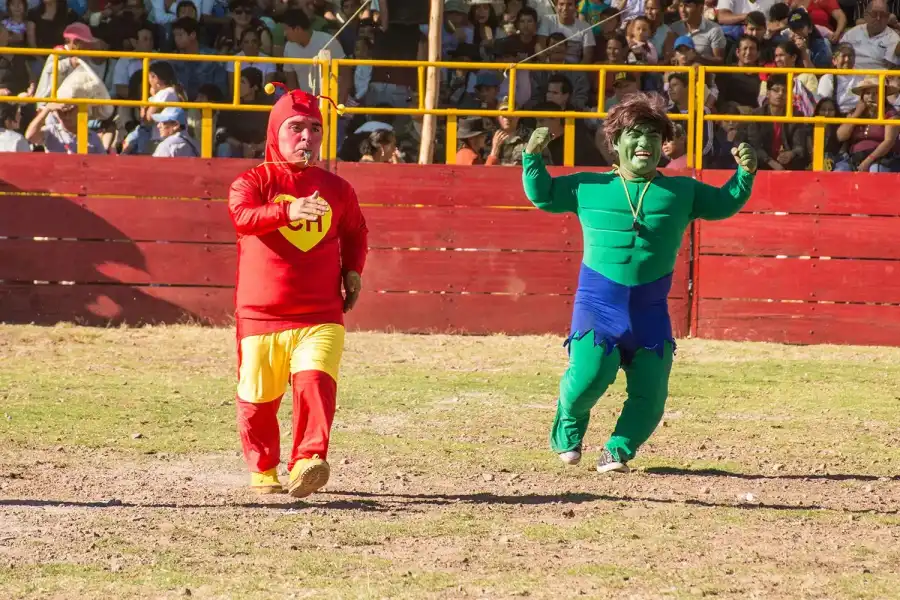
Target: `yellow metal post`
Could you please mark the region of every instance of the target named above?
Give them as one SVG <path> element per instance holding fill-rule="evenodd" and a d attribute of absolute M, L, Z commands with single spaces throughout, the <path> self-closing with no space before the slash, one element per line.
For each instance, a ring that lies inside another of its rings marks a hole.
<path fill-rule="evenodd" d="M 575 122 L 574 118 L 565 118 L 564 135 L 564 147 L 563 162 L 565 166 L 574 166 L 575 160 Z"/>
<path fill-rule="evenodd" d="M 597 112 L 601 114 L 605 112 L 606 76 L 606 72 L 605 68 L 601 68 L 598 72 L 598 95 L 597 102 L 598 110 Z"/>
<path fill-rule="evenodd" d="M 705 80 L 706 74 L 704 66 L 699 66 L 696 77 L 696 95 L 694 103 L 697 113 L 693 115 L 696 120 L 695 132 L 696 138 L 694 149 L 695 154 L 694 169 L 698 171 L 702 170 L 702 160 L 703 138 L 705 127 L 705 113 L 704 109 L 705 105 Z"/>
<path fill-rule="evenodd" d="M 515 67 L 514 67 L 509 70 L 508 76 L 509 80 L 508 96 L 507 100 L 510 110 L 514 110 L 515 106 L 515 99 L 517 75 L 517 71 Z"/>
<path fill-rule="evenodd" d="M 213 155 L 213 111 L 209 108 L 204 108 L 201 112 L 201 157 L 210 159 Z"/>
<path fill-rule="evenodd" d="M 786 101 L 786 117 L 793 117 L 793 73 L 788 73 L 786 77 L 786 92 L 787 96 Z"/>
<path fill-rule="evenodd" d="M 59 69 L 59 55 L 53 55 L 52 67 L 51 76 L 51 92 L 50 97 L 54 100 L 57 96 L 58 81 Z"/>
<path fill-rule="evenodd" d="M 150 59 L 146 56 L 142 61 L 142 101 L 147 101 L 149 97 L 149 78 L 148 80 L 149 73 Z"/>
<path fill-rule="evenodd" d="M 813 128 L 813 146 L 812 169 L 814 171 L 824 171 L 824 165 L 825 124 L 816 123 Z"/>
<path fill-rule="evenodd" d="M 418 101 L 417 105 L 420 110 L 424 109 L 425 101 L 425 67 L 419 66 L 417 69 L 417 93 Z"/>
<path fill-rule="evenodd" d="M 885 101 L 885 75 L 882 74 L 878 76 L 878 106 L 877 119 L 884 119 Z"/>
<path fill-rule="evenodd" d="M 77 140 L 77 154 L 88 154 L 88 146 L 89 134 L 88 125 L 89 117 L 87 105 L 79 105 L 77 108 L 77 126 L 76 130 Z"/>
<path fill-rule="evenodd" d="M 323 116 L 323 137 L 320 149 L 320 160 L 325 161 L 330 160 L 330 140 L 329 136 L 332 135 L 331 118 L 331 112 L 332 108 L 331 103 L 323 99 L 320 102 L 320 110 Z M 331 91 L 330 64 L 331 54 L 329 50 L 321 50 L 317 57 L 320 62 L 318 62 L 321 90 L 318 92 L 323 96 L 327 96 L 333 98 Z"/>
<path fill-rule="evenodd" d="M 686 157 L 687 167 L 693 168 L 695 160 L 694 154 L 695 132 L 697 125 L 694 115 L 697 108 L 696 97 L 696 71 L 692 70 L 689 74 L 688 107 L 688 112 L 689 118 L 686 122 Z"/>
<path fill-rule="evenodd" d="M 446 139 L 446 144 L 445 151 L 446 155 L 445 164 L 455 164 L 457 140 L 457 116 L 447 116 Z"/>
<path fill-rule="evenodd" d="M 235 60 L 235 65 L 233 79 L 233 96 L 232 101 L 235 106 L 240 105 L 241 101 L 240 91 L 241 67 L 241 60 Z"/>
<path fill-rule="evenodd" d="M 331 158 L 336 160 L 338 153 L 338 121 L 340 116 L 334 106 L 329 103 L 329 126 L 330 134 L 328 138 L 329 154 Z M 339 94 L 339 65 L 335 62 L 331 62 L 331 85 L 333 93 L 329 95 L 337 102 Z"/>

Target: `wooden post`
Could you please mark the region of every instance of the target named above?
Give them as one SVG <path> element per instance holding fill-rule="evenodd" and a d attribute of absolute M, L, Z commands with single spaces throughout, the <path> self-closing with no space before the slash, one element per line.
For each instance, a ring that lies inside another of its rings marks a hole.
<path fill-rule="evenodd" d="M 431 0 L 429 24 L 428 49 L 428 61 L 433 62 L 441 60 L 443 20 L 443 10 L 444 0 Z M 431 164 L 433 159 L 434 145 L 436 131 L 437 115 L 424 115 L 419 156 L 419 164 Z M 428 67 L 426 78 L 426 93 L 424 105 L 426 109 L 435 109 L 438 103 L 439 89 L 438 69 L 434 67 Z"/>

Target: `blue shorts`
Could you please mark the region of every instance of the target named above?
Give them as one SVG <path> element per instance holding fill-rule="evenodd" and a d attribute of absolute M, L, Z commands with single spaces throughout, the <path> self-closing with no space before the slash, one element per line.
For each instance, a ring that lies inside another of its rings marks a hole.
<path fill-rule="evenodd" d="M 656 351 L 662 358 L 666 341 L 675 346 L 667 300 L 672 283 L 672 273 L 650 283 L 633 286 L 627 286 L 614 282 L 582 263 L 574 304 L 570 333 L 563 345 L 567 346 L 574 340 L 580 340 L 593 331 L 595 345 L 605 344 L 608 354 L 615 348 L 619 349 L 623 364 L 629 364 L 636 351 L 641 348 Z"/>

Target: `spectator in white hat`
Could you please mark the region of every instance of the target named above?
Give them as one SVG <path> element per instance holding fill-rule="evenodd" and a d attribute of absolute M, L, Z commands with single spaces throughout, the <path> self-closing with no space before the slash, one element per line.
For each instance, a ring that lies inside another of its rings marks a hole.
<path fill-rule="evenodd" d="M 160 112 L 153 114 L 152 118 L 156 123 L 162 140 L 153 152 L 153 157 L 199 157 L 201 154 L 199 146 L 195 140 L 187 133 L 187 117 L 185 112 L 182 108 L 174 107 L 167 107 Z"/>
<path fill-rule="evenodd" d="M 109 92 L 103 82 L 86 62 L 78 62 L 73 70 L 62 83 L 57 91 L 58 102 L 45 104 L 27 127 L 24 137 L 34 145 L 43 145 L 47 153 L 77 153 L 77 121 L 78 107 L 73 103 L 65 103 L 69 99 L 110 100 Z M 105 121 L 111 118 L 114 110 L 111 105 L 87 105 L 88 120 Z M 97 132 L 88 129 L 88 153 L 106 153 L 107 150 Z"/>

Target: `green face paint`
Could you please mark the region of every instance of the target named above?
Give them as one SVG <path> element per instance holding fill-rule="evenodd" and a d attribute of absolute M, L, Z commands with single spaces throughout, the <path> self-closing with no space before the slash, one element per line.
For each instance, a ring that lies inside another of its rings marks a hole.
<path fill-rule="evenodd" d="M 620 167 L 625 171 L 634 175 L 647 177 L 657 169 L 661 156 L 662 135 L 651 126 L 644 124 L 639 124 L 634 127 L 623 130 L 616 142 L 615 147 L 618 154 Z"/>

